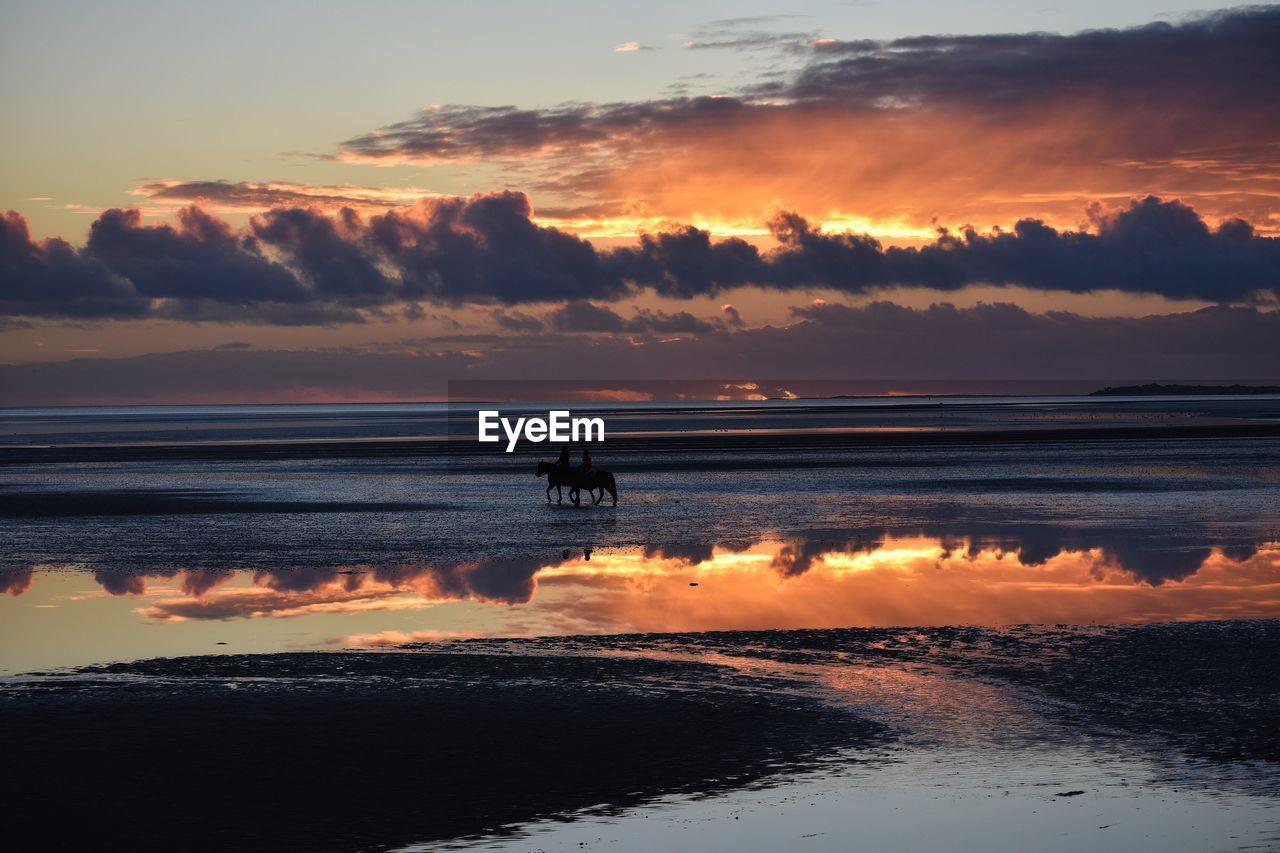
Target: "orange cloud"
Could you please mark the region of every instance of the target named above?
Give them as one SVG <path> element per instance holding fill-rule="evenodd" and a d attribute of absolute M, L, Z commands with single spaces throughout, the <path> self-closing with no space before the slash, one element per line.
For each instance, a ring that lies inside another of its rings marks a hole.
<path fill-rule="evenodd" d="M 1115 115 L 1115 105 L 1087 98 L 1075 103 L 1057 103 L 1033 114 L 995 119 L 963 108 L 902 113 L 793 105 L 757 108 L 731 121 L 665 128 L 618 169 L 603 165 L 558 179 L 586 198 L 640 201 L 654 214 L 645 221 L 622 215 L 565 221 L 584 233 L 604 235 L 654 228 L 661 219 L 691 222 L 722 236 L 765 236 L 759 221 L 778 205 L 801 211 L 828 229 L 867 232 L 895 244 L 918 244 L 933 239 L 933 223 L 1011 226 L 1019 218 L 1032 216 L 1060 228 L 1081 225 L 1080 211 L 1096 199 L 1115 204 L 1134 196 L 1153 194 L 1183 198 L 1215 224 L 1235 216 L 1255 222 L 1264 234 L 1280 232 L 1280 168 L 1265 141 L 1241 146 L 1237 129 L 1228 124 L 1197 132 L 1197 145 L 1210 151 L 1235 150 L 1237 162 L 1223 164 L 1218 156 L 1192 153 L 1133 156 L 1136 150 L 1165 151 L 1182 139 L 1184 116 L 1151 115 L 1143 109 Z"/>
<path fill-rule="evenodd" d="M 661 219 L 695 223 L 719 236 L 761 236 L 758 222 L 779 203 L 833 229 L 853 228 L 893 242 L 927 242 L 932 223 L 1008 226 L 1021 217 L 1034 217 L 1060 228 L 1079 224 L 1077 210 L 1096 198 L 1108 203 L 1148 194 L 1180 197 L 1217 223 L 1233 217 L 1247 218 L 1268 234 L 1280 230 L 1280 161 L 1277 157 L 1277 55 L 1272 34 L 1280 14 L 1274 7 L 1252 7 L 1122 30 L 905 38 L 890 42 L 843 41 L 814 34 L 717 33 L 686 47 L 749 50 L 785 48 L 805 63 L 793 74 L 766 78 L 723 95 L 602 104 L 576 103 L 542 109 L 457 105 L 437 106 L 342 143 L 336 157 L 347 162 L 440 166 L 481 162 L 563 206 L 558 223 L 601 236 L 661 229 Z M 628 42 L 618 50 L 642 49 Z"/>

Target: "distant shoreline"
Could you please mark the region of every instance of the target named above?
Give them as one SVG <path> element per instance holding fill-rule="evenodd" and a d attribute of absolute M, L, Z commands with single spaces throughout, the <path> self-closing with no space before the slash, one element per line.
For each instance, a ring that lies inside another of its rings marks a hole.
<path fill-rule="evenodd" d="M 1235 384 L 1226 386 L 1220 385 L 1194 385 L 1149 383 L 1144 385 L 1118 386 L 1108 387 L 1092 392 L 1087 396 L 1200 396 L 1204 395 L 1223 396 L 1227 395 L 1238 396 L 1280 394 L 1280 386 L 1258 386 Z"/>

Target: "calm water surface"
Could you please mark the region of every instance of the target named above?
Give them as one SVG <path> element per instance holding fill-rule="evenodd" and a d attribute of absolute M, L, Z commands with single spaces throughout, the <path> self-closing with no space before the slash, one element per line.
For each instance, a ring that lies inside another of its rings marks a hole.
<path fill-rule="evenodd" d="M 463 645 L 486 654 L 627 656 L 715 663 L 758 687 L 800 695 L 874 721 L 894 735 L 881 746 L 847 750 L 813 767 L 706 797 L 674 795 L 517 825 L 452 844 L 483 849 L 848 849 L 951 849 L 957 833 L 982 850 L 1275 849 L 1278 841 L 1274 744 L 1259 732 L 1280 730 L 1277 622 L 1280 617 L 1280 438 L 1256 428 L 1280 422 L 1280 400 L 1112 400 L 975 398 L 971 400 L 687 406 L 630 405 L 604 410 L 612 437 L 592 455 L 619 479 L 619 506 L 547 503 L 533 464 L 554 452 L 454 453 L 445 439 L 473 416 L 444 406 L 238 407 L 4 410 L 0 419 L 0 672 L 10 690 L 38 689 L 43 680 L 80 677 L 24 673 L 161 656 L 405 647 L 426 655 Z M 894 628 L 881 634 L 786 633 L 778 629 L 846 629 Z M 1126 628 L 1007 629 L 1018 624 L 1135 626 Z M 490 637 L 579 637 L 511 642 Z"/>

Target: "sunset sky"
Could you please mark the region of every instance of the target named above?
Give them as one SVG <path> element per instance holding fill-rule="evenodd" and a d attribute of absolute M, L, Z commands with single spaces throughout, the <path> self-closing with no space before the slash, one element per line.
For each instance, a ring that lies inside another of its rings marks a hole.
<path fill-rule="evenodd" d="M 4 1 L 0 43 L 0 295 L 0 403 L 430 400 L 456 378 L 762 378 L 1278 381 L 1280 376 L 1280 6 L 1235 8 L 1176 1 L 1072 4 L 871 2 L 602 4 L 596 3 L 100 3 Z"/>

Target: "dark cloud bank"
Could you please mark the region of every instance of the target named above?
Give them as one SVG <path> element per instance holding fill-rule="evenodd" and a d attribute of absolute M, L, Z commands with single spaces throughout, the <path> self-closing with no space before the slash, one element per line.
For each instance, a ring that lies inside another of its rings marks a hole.
<path fill-rule="evenodd" d="M 70 361 L 0 366 L 0 401 L 11 404 L 215 397 L 247 399 L 312 399 L 317 388 L 336 398 L 375 394 L 404 399 L 443 398 L 448 379 L 574 378 L 606 380 L 742 376 L 757 379 L 1067 379 L 1132 380 L 1176 376 L 1193 381 L 1239 380 L 1270 381 L 1280 374 L 1280 311 L 1222 307 L 1170 315 L 1094 318 L 1062 312 L 1035 314 L 1009 303 L 962 308 L 944 304 L 918 310 L 883 302 L 860 307 L 824 303 L 796 309 L 794 324 L 737 331 L 724 327 L 698 335 L 567 334 L 552 331 L 510 335 L 491 350 L 434 352 L 435 340 L 397 346 L 395 352 L 348 348 L 303 351 L 209 350 L 156 354 L 124 359 L 75 359 Z M 618 315 L 598 307 L 605 324 Z"/>
<path fill-rule="evenodd" d="M 9 317 L 142 318 L 289 324 L 361 322 L 367 314 L 421 302 L 518 304 L 567 300 L 614 300 L 648 289 L 665 296 L 694 297 L 746 286 L 782 289 L 827 288 L 855 294 L 898 285 L 949 290 L 981 283 L 1073 292 L 1109 289 L 1222 302 L 1275 299 L 1280 287 L 1280 239 L 1260 236 L 1243 220 L 1231 220 L 1211 229 L 1189 206 L 1148 196 L 1114 212 L 1095 210 L 1093 231 L 1059 231 L 1033 219 L 1020 220 L 1010 232 L 945 231 L 925 247 L 885 247 L 869 235 L 824 233 L 796 213 L 778 213 L 768 224 L 779 246 L 765 252 L 737 237 L 715 242 L 708 232 L 691 227 L 641 237 L 636 245 L 606 251 L 561 230 L 536 225 L 527 196 L 506 192 L 465 198 L 439 199 L 365 218 L 347 208 L 332 217 L 306 208 L 275 208 L 259 216 L 242 232 L 196 206 L 181 210 L 177 225 L 144 225 L 137 210 L 108 209 L 92 224 L 87 245 L 78 249 L 59 239 L 32 241 L 24 217 L 12 211 L 0 219 L 0 311 Z M 661 332 L 663 325 L 693 331 L 691 319 L 654 316 L 639 322 Z M 572 328 L 584 318 L 564 314 L 563 327 Z"/>

